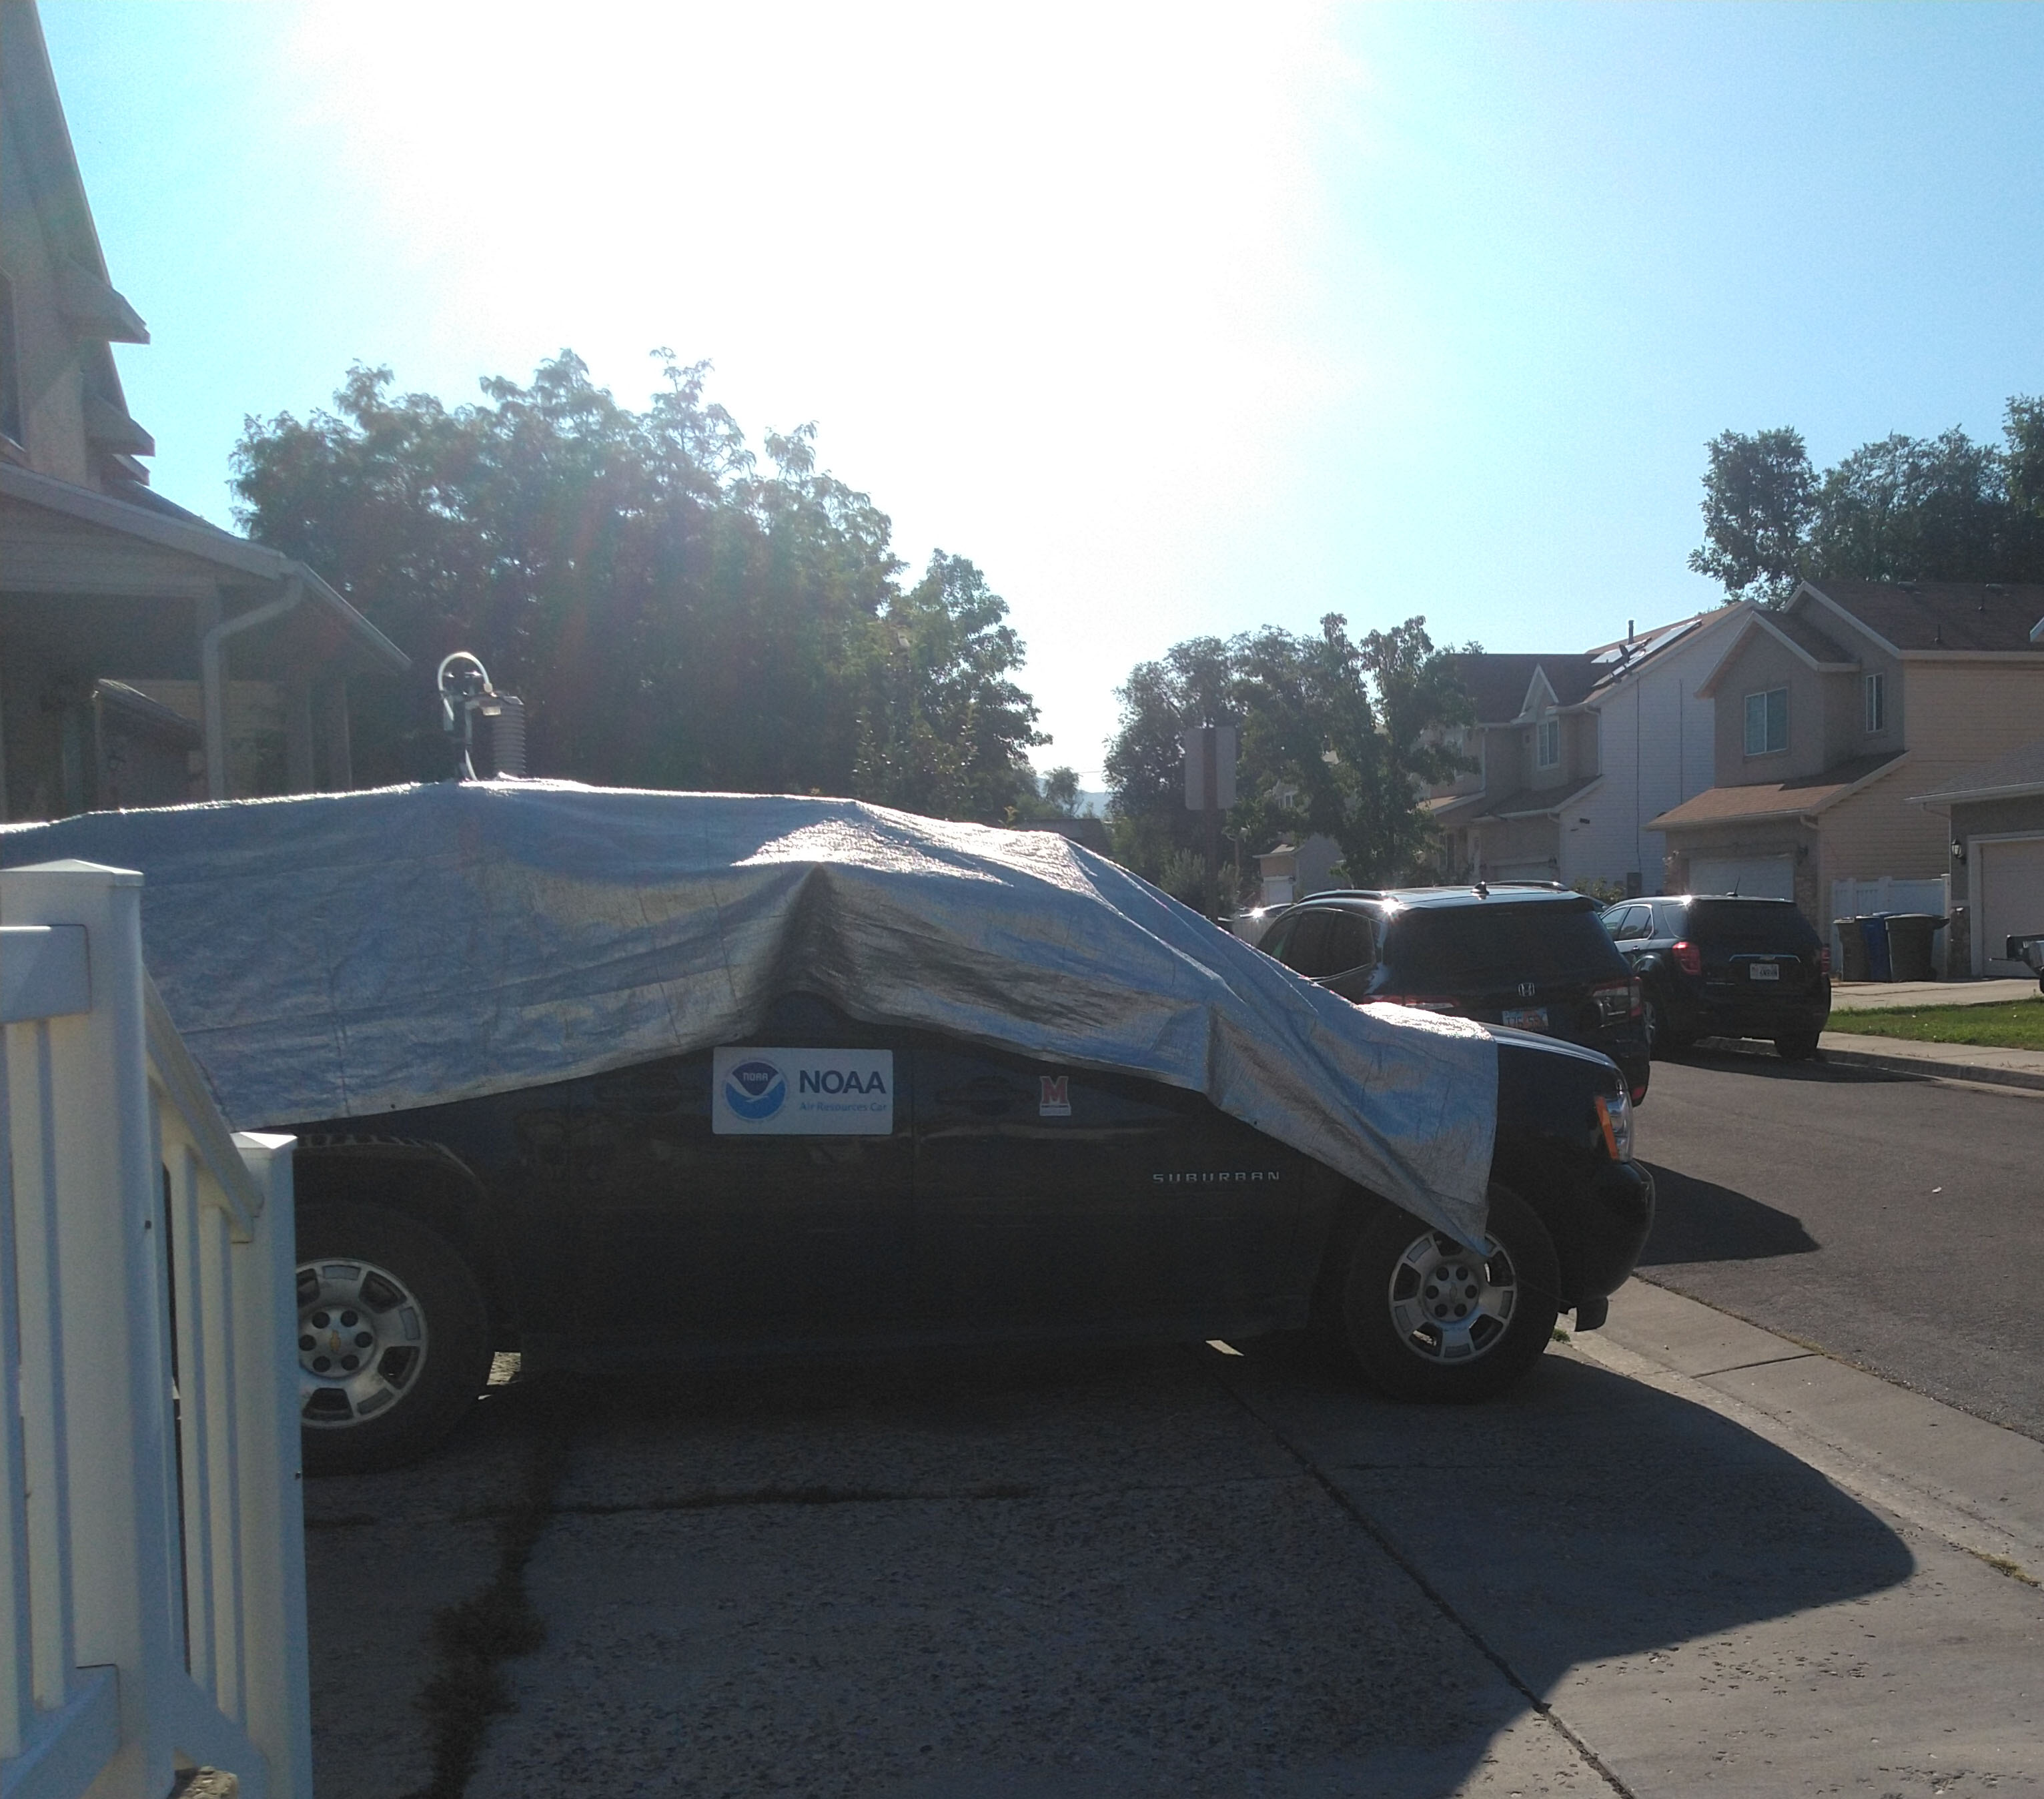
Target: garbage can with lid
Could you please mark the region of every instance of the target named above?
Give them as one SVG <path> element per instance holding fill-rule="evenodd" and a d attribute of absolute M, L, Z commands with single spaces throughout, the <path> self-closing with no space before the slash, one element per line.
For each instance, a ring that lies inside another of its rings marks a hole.
<path fill-rule="evenodd" d="M 1891 982 L 1893 978 L 1890 959 L 1886 915 L 1862 915 L 1858 921 L 1861 926 L 1865 947 L 1868 980 L 1877 982 Z"/>
<path fill-rule="evenodd" d="M 1855 917 L 1834 920 L 1834 928 L 1837 934 L 1840 950 L 1838 978 L 1846 982 L 1865 982 L 1869 978 L 1866 946 L 1861 920 Z"/>
<path fill-rule="evenodd" d="M 1931 946 L 1934 932 L 1944 924 L 1944 919 L 1931 915 L 1906 913 L 1888 915 L 1887 924 L 1892 978 L 1896 981 L 1931 981 L 1936 978 Z"/>

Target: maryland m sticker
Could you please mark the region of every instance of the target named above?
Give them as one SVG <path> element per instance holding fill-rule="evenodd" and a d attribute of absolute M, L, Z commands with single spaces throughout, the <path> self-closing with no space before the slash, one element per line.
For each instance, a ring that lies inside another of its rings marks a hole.
<path fill-rule="evenodd" d="M 1069 1094 L 1069 1076 L 1061 1074 L 1055 1076 L 1045 1075 L 1039 1078 L 1039 1116 L 1046 1117 L 1070 1117 L 1072 1111 Z"/>

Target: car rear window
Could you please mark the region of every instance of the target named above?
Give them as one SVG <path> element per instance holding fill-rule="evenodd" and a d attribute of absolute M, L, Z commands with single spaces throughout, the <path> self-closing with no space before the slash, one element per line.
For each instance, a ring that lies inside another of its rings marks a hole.
<path fill-rule="evenodd" d="M 1386 928 L 1384 960 L 1399 982 L 1444 991 L 1528 980 L 1549 983 L 1591 979 L 1624 971 L 1624 964 L 1593 906 L 1546 904 L 1486 904 L 1439 909 L 1411 909 L 1400 913 Z"/>
<path fill-rule="evenodd" d="M 1789 901 L 1698 900 L 1692 903 L 1687 928 L 1689 934 L 1703 943 L 1736 949 L 1763 950 L 1806 945 L 1815 940 L 1815 933 L 1798 909 Z"/>

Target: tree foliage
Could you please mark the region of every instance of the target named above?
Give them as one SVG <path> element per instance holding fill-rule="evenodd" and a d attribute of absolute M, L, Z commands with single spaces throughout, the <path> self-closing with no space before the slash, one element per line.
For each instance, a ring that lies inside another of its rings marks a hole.
<path fill-rule="evenodd" d="M 374 779 L 434 778 L 446 767 L 428 685 L 440 657 L 458 648 L 479 654 L 498 686 L 526 700 L 533 771 L 618 785 L 857 794 L 926 813 L 999 821 L 1038 794 L 1025 752 L 1041 742 L 1033 702 L 1016 683 L 1024 650 L 982 573 L 966 558 L 937 552 L 920 580 L 905 585 L 886 516 L 869 498 L 816 467 L 812 428 L 766 436 L 763 468 L 728 412 L 705 398 L 706 364 L 683 366 L 662 352 L 665 385 L 642 413 L 623 407 L 566 351 L 523 386 L 502 378 L 483 382 L 482 403 L 450 409 L 429 394 L 394 395 L 389 369 L 352 367 L 330 411 L 247 421 L 234 458 L 238 521 L 255 536 L 317 567 L 415 660 L 411 683 L 362 683 L 355 706 L 359 771 Z"/>
<path fill-rule="evenodd" d="M 1445 653 L 1436 651 L 1420 617 L 1354 640 L 1343 615 L 1328 613 L 1316 635 L 1294 635 L 1272 626 L 1231 639 L 1193 638 L 1136 667 L 1120 690 L 1121 721 L 1107 759 L 1118 855 L 1138 871 L 1191 903 L 1204 903 L 1201 819 L 1185 807 L 1181 732 L 1191 726 L 1235 721 L 1240 728 L 1236 801 L 1224 827 L 1250 855 L 1318 832 L 1334 838 L 1352 880 L 1396 879 L 1418 867 L 1431 840 L 1431 824 L 1418 804 L 1420 785 L 1449 778 L 1464 766 L 1443 739 L 1446 730 L 1473 721 L 1473 709 Z"/>
<path fill-rule="evenodd" d="M 1708 444 L 1703 505 L 1705 541 L 1688 559 L 1692 569 L 1721 581 L 1729 595 L 1779 603 L 1802 578 L 2044 581 L 2044 400 L 2018 397 L 2008 402 L 2001 445 L 1976 444 L 1957 428 L 1927 439 L 1898 434 L 1863 446 L 1820 475 L 1813 467 L 1800 432 L 1785 428 L 1747 434 L 1727 431 Z"/>

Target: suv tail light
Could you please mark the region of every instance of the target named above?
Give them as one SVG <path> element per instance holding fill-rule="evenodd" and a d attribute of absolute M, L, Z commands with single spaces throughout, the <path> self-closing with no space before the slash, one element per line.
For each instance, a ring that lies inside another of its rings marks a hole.
<path fill-rule="evenodd" d="M 1819 953 L 1819 970 L 1821 975 L 1828 978 L 1831 973 L 1831 951 L 1827 944 L 1820 947 Z"/>
<path fill-rule="evenodd" d="M 1590 997 L 1596 1006 L 1599 1023 L 1604 1024 L 1615 1024 L 1639 1015 L 1640 1008 L 1639 982 L 1635 979 L 1628 979 L 1601 984 L 1590 989 Z"/>
<path fill-rule="evenodd" d="M 1702 974 L 1702 963 L 1700 951 L 1697 946 L 1686 940 L 1680 940 L 1673 944 L 1671 952 L 1679 968 L 1686 974 L 1697 977 Z"/>

